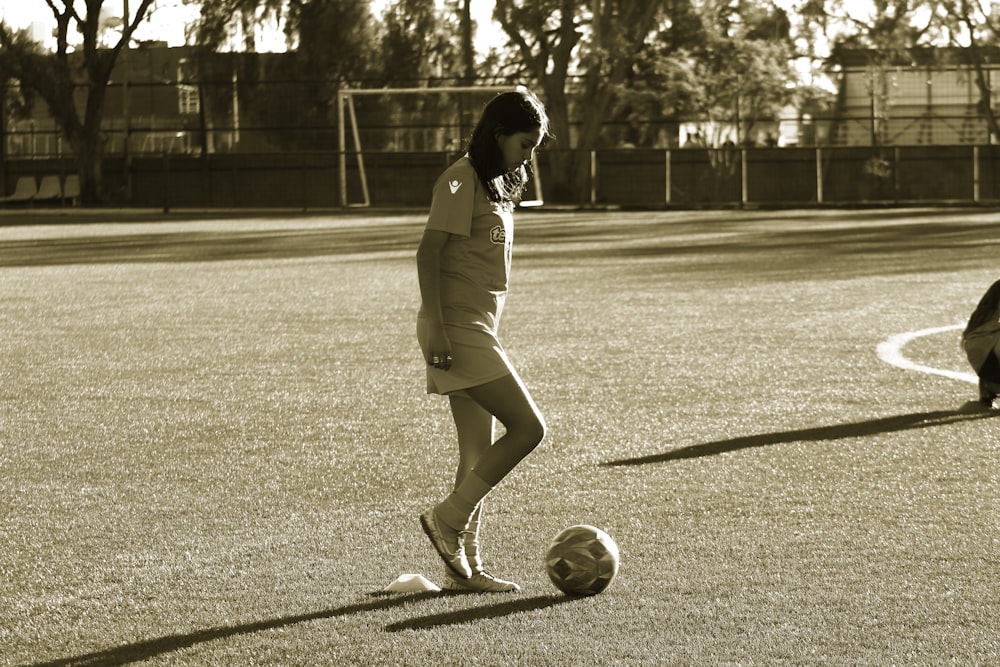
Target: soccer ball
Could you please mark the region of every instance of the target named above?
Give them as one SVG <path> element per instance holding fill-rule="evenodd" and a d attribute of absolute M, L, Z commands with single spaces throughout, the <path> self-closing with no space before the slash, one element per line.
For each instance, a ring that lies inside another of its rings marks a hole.
<path fill-rule="evenodd" d="M 619 553 L 618 546 L 608 534 L 598 528 L 588 525 L 575 525 L 563 530 L 555 536 L 548 550 L 545 563 L 547 572 L 554 585 L 568 595 L 595 595 L 606 589 L 614 579 L 619 569 Z"/>

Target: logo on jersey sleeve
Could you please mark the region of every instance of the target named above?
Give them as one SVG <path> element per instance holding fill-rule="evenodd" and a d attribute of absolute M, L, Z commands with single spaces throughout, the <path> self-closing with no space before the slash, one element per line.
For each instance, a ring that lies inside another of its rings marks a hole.
<path fill-rule="evenodd" d="M 453 195 L 456 194 L 459 189 L 462 185 L 462 182 L 458 180 L 451 180 L 448 184 L 451 192 Z"/>
<path fill-rule="evenodd" d="M 503 225 L 498 224 L 490 230 L 490 237 L 493 244 L 503 245 L 506 239 L 505 229 Z"/>

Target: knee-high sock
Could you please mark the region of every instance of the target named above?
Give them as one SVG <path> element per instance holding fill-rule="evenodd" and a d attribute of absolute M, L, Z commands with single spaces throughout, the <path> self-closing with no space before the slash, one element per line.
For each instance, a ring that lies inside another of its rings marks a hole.
<path fill-rule="evenodd" d="M 471 517 L 466 529 L 467 531 L 465 543 L 465 552 L 471 568 L 474 572 L 481 571 L 483 567 L 482 559 L 479 550 L 479 544 L 478 537 L 485 498 L 477 506 Z"/>
<path fill-rule="evenodd" d="M 438 518 L 453 529 L 461 531 L 466 530 L 478 504 L 483 500 L 493 487 L 479 477 L 475 471 L 470 471 L 447 498 L 435 507 L 435 511 Z"/>

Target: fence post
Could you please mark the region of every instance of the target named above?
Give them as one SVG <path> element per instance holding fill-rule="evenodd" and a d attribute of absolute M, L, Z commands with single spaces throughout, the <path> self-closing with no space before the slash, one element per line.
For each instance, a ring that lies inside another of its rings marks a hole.
<path fill-rule="evenodd" d="M 741 155 L 741 207 L 746 205 L 748 202 L 748 181 L 747 166 L 748 162 L 747 157 L 747 149 L 742 147 L 740 151 Z"/>
<path fill-rule="evenodd" d="M 595 206 L 597 199 L 597 172 L 598 168 L 596 150 L 590 150 L 590 205 Z"/>
<path fill-rule="evenodd" d="M 337 97 L 338 149 L 338 167 L 339 181 L 340 207 L 347 207 L 346 149 L 345 145 L 346 139 L 346 134 L 344 124 L 344 112 L 343 108 L 345 101 L 344 93 L 338 90 Z"/>
<path fill-rule="evenodd" d="M 892 176 L 893 194 L 892 199 L 894 204 L 899 202 L 899 177 L 898 175 L 900 163 L 900 149 L 898 146 L 894 146 L 893 151 L 893 161 Z"/>
<path fill-rule="evenodd" d="M 665 150 L 665 204 L 671 204 L 672 197 L 671 188 L 672 190 L 671 158 L 671 151 L 669 148 Z"/>
<path fill-rule="evenodd" d="M 240 196 L 240 189 L 241 185 L 240 180 L 239 155 L 237 152 L 232 152 L 232 163 L 233 183 L 232 187 L 233 205 L 235 207 L 239 206 Z"/>
<path fill-rule="evenodd" d="M 824 204 L 823 182 L 822 149 L 818 145 L 815 149 L 816 186 L 816 194 L 817 204 Z"/>
<path fill-rule="evenodd" d="M 308 211 L 309 205 L 308 169 L 307 156 L 303 154 L 299 156 L 302 187 L 302 208 L 303 212 Z"/>
<path fill-rule="evenodd" d="M 981 201 L 981 190 L 980 157 L 980 151 L 978 145 L 973 145 L 973 197 L 974 203 L 979 204 Z"/>
<path fill-rule="evenodd" d="M 7 88 L 6 81 L 0 85 L 0 196 L 7 196 L 7 191 L 6 183 L 7 161 Z"/>
<path fill-rule="evenodd" d="M 170 187 L 170 177 L 169 154 L 166 150 L 163 154 L 163 213 L 169 213 L 170 209 L 170 199 L 169 195 Z"/>

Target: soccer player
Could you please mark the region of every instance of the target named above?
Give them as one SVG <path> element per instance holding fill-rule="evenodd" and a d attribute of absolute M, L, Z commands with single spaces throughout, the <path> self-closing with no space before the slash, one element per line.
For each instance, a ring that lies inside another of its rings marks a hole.
<path fill-rule="evenodd" d="M 418 340 L 427 366 L 427 393 L 448 396 L 458 439 L 459 459 L 454 490 L 447 498 L 419 516 L 423 528 L 446 565 L 445 589 L 493 592 L 518 591 L 519 585 L 495 577 L 483 567 L 479 543 L 484 497 L 526 456 L 541 442 L 546 432 L 543 417 L 498 340 L 498 327 L 507 292 L 513 236 L 513 210 L 526 188 L 528 169 L 535 150 L 548 133 L 548 116 L 541 102 L 530 92 L 521 89 L 496 95 L 486 106 L 469 142 L 468 153 L 446 169 L 435 183 L 428 220 L 416 255 L 422 304 L 417 319 Z M 494 419 L 501 421 L 506 432 L 494 442 Z"/>
<path fill-rule="evenodd" d="M 995 399 L 1000 392 L 1000 361 L 997 356 L 1000 351 L 1000 280 L 994 282 L 982 297 L 970 318 L 962 336 L 962 346 L 965 351 L 969 361 L 979 378 L 979 402 L 987 409 L 992 408 Z"/>

